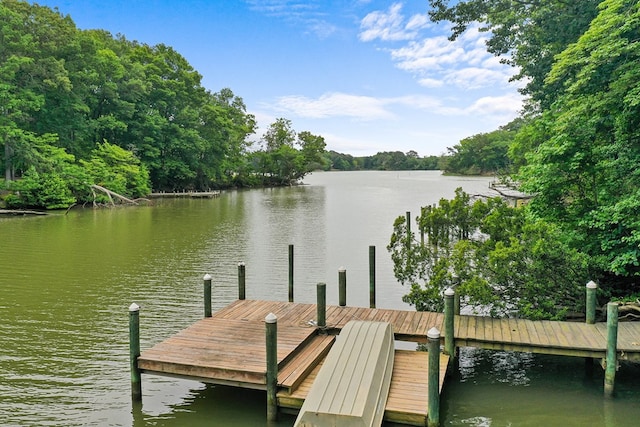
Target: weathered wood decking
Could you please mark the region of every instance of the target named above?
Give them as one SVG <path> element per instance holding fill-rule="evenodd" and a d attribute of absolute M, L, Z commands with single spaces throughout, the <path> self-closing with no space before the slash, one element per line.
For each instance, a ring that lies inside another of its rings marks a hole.
<path fill-rule="evenodd" d="M 266 368 L 265 317 L 270 313 L 277 315 L 278 404 L 281 408 L 297 410 L 301 407 L 314 379 L 338 332 L 349 320 L 384 321 L 392 324 L 396 340 L 426 342 L 427 331 L 433 327 L 438 328 L 444 338 L 444 314 L 436 313 L 353 307 L 328 306 L 326 312 L 326 328 L 315 327 L 317 305 L 270 301 L 238 300 L 207 318 L 198 321 L 184 330 L 142 353 L 136 361 L 141 372 L 183 377 L 209 382 L 249 388 L 266 389 Z M 455 317 L 454 326 L 455 345 L 571 356 L 604 358 L 606 353 L 607 324 L 600 323 L 593 325 L 571 322 L 533 321 L 518 319 L 497 319 L 464 315 Z M 385 412 L 385 420 L 403 424 L 425 425 L 428 411 L 428 354 L 424 352 L 396 350 L 391 384 Z M 640 323 L 621 322 L 618 327 L 618 359 L 640 361 Z M 440 389 L 442 388 L 449 358 L 444 354 L 440 360 Z"/>
<path fill-rule="evenodd" d="M 188 378 L 206 382 L 266 390 L 266 374 L 265 317 L 272 312 L 278 317 L 278 404 L 281 408 L 297 411 L 302 405 L 317 373 L 335 338 L 335 334 L 350 320 L 371 320 L 392 322 L 396 336 L 420 341 L 430 327 L 442 322 L 442 314 L 332 306 L 327 308 L 327 328 L 319 331 L 313 322 L 316 317 L 316 305 L 267 301 L 239 300 L 206 318 L 202 319 L 175 335 L 143 352 L 138 359 L 138 366 L 142 372 Z M 412 425 L 425 425 L 428 412 L 428 353 L 396 349 L 391 384 L 385 410 L 385 420 Z M 442 354 L 440 364 L 440 390 L 443 385 L 449 357 Z"/>
<path fill-rule="evenodd" d="M 591 325 L 585 323 L 556 321 L 535 321 L 520 319 L 499 319 L 475 316 L 456 316 L 454 322 L 454 333 L 456 346 L 469 346 L 499 350 L 508 350 L 569 356 L 604 358 L 606 354 L 607 342 L 607 330 L 606 323 L 598 323 Z M 619 322 L 618 327 L 618 358 L 622 360 L 640 361 L 640 323 L 635 322 Z"/>

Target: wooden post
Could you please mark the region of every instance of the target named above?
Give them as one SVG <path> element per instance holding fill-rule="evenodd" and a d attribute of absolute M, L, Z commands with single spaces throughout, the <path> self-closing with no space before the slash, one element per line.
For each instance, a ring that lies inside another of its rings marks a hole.
<path fill-rule="evenodd" d="M 207 273 L 203 276 L 204 288 L 204 317 L 212 317 L 212 279 L 211 275 Z"/>
<path fill-rule="evenodd" d="M 618 303 L 612 302 L 607 303 L 607 345 L 606 362 L 604 386 L 605 397 L 612 397 L 614 392 L 615 376 L 617 368 L 617 343 L 618 321 Z"/>
<path fill-rule="evenodd" d="M 455 358 L 456 349 L 455 348 L 454 325 L 454 299 L 455 293 L 453 289 L 449 287 L 444 291 L 445 301 L 444 313 L 445 343 L 445 354 L 449 355 L 451 358 Z"/>
<path fill-rule="evenodd" d="M 370 303 L 370 308 L 376 308 L 376 266 L 375 245 L 370 245 L 369 248 L 369 265 L 370 287 L 369 295 Z"/>
<path fill-rule="evenodd" d="M 294 302 L 294 245 L 290 243 L 289 248 L 289 280 L 288 301 L 290 302 Z"/>
<path fill-rule="evenodd" d="M 246 267 L 244 262 L 238 262 L 238 300 L 246 300 Z"/>
<path fill-rule="evenodd" d="M 267 421 L 272 422 L 277 420 L 277 380 L 278 372 L 277 349 L 277 318 L 274 313 L 270 313 L 265 317 L 266 333 L 266 364 L 267 370 L 266 374 L 267 390 Z"/>
<path fill-rule="evenodd" d="M 322 327 L 322 328 L 326 327 L 326 283 L 317 283 L 317 323 L 318 327 Z"/>
<path fill-rule="evenodd" d="M 420 234 L 421 242 L 421 246 L 424 246 L 425 240 L 425 232 L 424 228 L 421 224 L 421 220 L 419 223 Z M 425 214 L 425 209 L 423 206 L 421 209 L 421 219 Z"/>
<path fill-rule="evenodd" d="M 140 307 L 137 304 L 133 303 L 129 307 L 129 331 L 130 353 L 131 388 L 131 394 L 133 402 L 142 400 L 141 375 L 140 369 L 138 368 L 137 361 L 140 354 L 140 344 L 139 321 L 139 311 Z"/>
<path fill-rule="evenodd" d="M 346 271 L 345 267 L 340 267 L 338 271 L 339 287 L 339 306 L 343 306 L 342 307 L 346 306 Z"/>
<path fill-rule="evenodd" d="M 411 247 L 411 212 L 407 211 L 406 214 L 406 239 L 407 239 L 406 243 L 407 247 Z"/>
<path fill-rule="evenodd" d="M 433 327 L 427 332 L 428 344 L 428 353 L 429 358 L 428 365 L 428 427 L 439 427 L 439 409 L 440 404 L 439 385 L 440 346 L 440 332 L 437 328 Z"/>
<path fill-rule="evenodd" d="M 586 324 L 594 324 L 595 322 L 596 302 L 596 298 L 597 284 L 593 281 L 589 281 L 586 285 Z"/>

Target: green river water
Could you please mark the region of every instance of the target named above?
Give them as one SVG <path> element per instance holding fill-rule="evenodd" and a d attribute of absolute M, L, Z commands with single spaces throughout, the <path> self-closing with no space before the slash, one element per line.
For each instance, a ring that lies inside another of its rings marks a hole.
<path fill-rule="evenodd" d="M 143 404 L 131 406 L 128 364 L 128 307 L 133 301 L 141 306 L 141 345 L 144 350 L 202 317 L 202 276 L 209 272 L 213 277 L 213 310 L 219 309 L 237 298 L 237 262 L 246 262 L 248 298 L 287 301 L 288 245 L 295 244 L 295 300 L 314 303 L 316 282 L 326 282 L 328 304 L 337 304 L 337 270 L 344 266 L 348 277 L 347 305 L 368 306 L 368 246 L 377 246 L 377 307 L 411 309 L 400 300 L 407 290 L 395 282 L 386 248 L 395 218 L 410 210 L 415 217 L 422 205 L 436 203 L 440 197 L 453 197 L 455 188 L 461 186 L 470 194 L 489 194 L 488 178 L 443 177 L 437 172 L 338 172 L 314 174 L 304 179 L 306 185 L 286 188 L 223 192 L 217 199 L 157 200 L 150 206 L 109 209 L 77 209 L 43 217 L 0 217 L 0 426 L 265 426 L 265 392 L 236 389 L 171 378 L 143 375 Z M 603 375 L 599 368 L 592 379 L 585 378 L 583 359 L 462 349 L 460 364 L 447 383 L 442 398 L 441 420 L 443 426 L 640 426 L 640 368 L 636 365 L 622 365 L 618 374 L 616 399 L 604 400 L 602 391 Z M 294 416 L 282 416 L 276 426 L 293 426 Z"/>

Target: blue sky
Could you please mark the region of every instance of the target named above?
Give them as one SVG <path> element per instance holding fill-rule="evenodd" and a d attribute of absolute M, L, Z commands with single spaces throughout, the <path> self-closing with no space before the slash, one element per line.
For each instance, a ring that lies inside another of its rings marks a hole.
<path fill-rule="evenodd" d="M 421 156 L 441 154 L 464 138 L 477 133 L 492 131 L 516 117 L 522 101 L 515 84 L 508 81 L 514 70 L 486 52 L 484 45 L 486 34 L 470 28 L 457 42 L 448 42 L 448 25 L 429 23 L 427 16 L 427 0 L 385 1 L 367 0 L 67 0 L 38 0 L 39 4 L 58 8 L 63 15 L 69 15 L 80 29 L 101 29 L 152 45 L 162 43 L 173 47 L 203 76 L 202 85 L 213 92 L 227 87 L 243 99 L 249 112 L 255 115 L 259 126 L 255 139 L 259 139 L 271 123 L 281 116 L 291 120 L 294 129 L 324 136 L 328 149 L 357 156 L 374 154 L 380 151 L 417 151 Z"/>

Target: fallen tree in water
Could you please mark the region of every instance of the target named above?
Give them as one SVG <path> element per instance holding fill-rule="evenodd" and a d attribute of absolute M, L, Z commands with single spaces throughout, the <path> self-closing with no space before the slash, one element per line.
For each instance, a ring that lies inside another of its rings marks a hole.
<path fill-rule="evenodd" d="M 151 201 L 148 199 L 141 198 L 135 199 L 131 199 L 124 196 L 99 185 L 93 184 L 90 185 L 94 198 L 93 205 L 97 206 L 96 200 L 97 198 L 96 190 L 106 194 L 110 202 L 110 205 L 115 206 L 114 198 L 118 200 L 123 203 L 137 205 L 139 204 L 139 201 Z"/>

